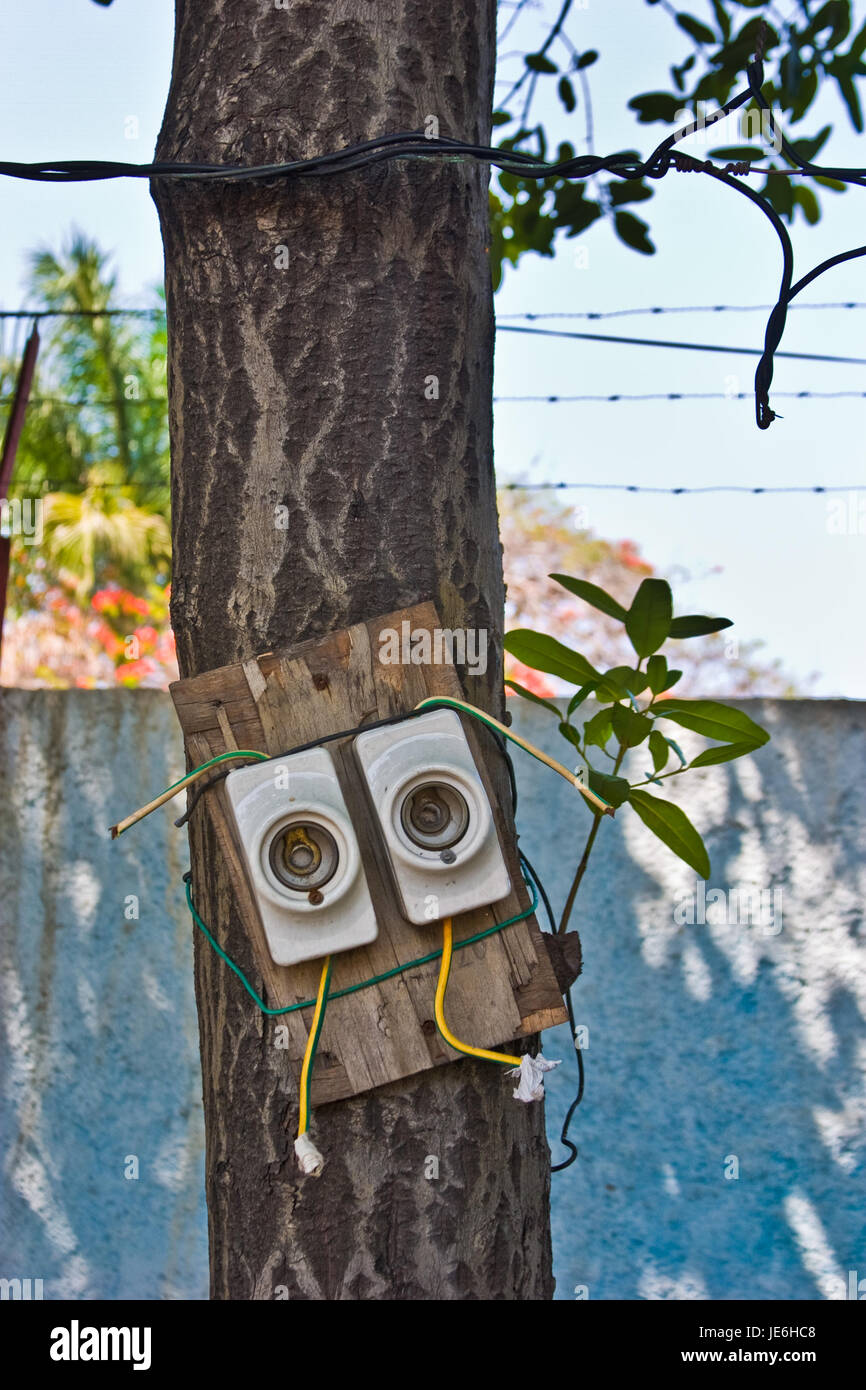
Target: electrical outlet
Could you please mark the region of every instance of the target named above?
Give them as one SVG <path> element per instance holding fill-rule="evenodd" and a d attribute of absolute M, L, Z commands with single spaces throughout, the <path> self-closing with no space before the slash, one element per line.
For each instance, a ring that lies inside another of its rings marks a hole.
<path fill-rule="evenodd" d="M 428 923 L 498 901 L 509 893 L 511 885 L 488 798 L 458 716 L 448 709 L 433 711 L 393 725 L 360 733 L 352 745 L 379 827 L 403 915 L 414 924 Z"/>
<path fill-rule="evenodd" d="M 277 965 L 289 965 L 373 942 L 379 931 L 357 842 L 329 751 L 321 747 L 234 770 L 224 783 L 250 882 L 258 905 L 270 954 Z"/>

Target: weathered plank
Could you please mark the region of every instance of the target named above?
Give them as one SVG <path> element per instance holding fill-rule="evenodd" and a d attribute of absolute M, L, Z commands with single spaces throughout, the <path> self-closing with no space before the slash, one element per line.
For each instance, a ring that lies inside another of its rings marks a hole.
<path fill-rule="evenodd" d="M 379 662 L 379 633 L 408 621 L 414 631 L 441 626 L 434 605 L 427 603 L 360 624 L 278 654 L 272 653 L 176 683 L 170 689 L 192 767 L 224 751 L 248 748 L 278 755 L 317 738 L 410 710 L 431 694 L 463 697 L 456 670 L 446 662 L 415 665 Z M 328 1007 L 312 1087 L 314 1106 L 368 1090 L 460 1056 L 441 1042 L 432 1018 L 438 960 L 332 1002 Z M 479 1046 L 491 1047 L 566 1020 L 565 1008 L 536 922 L 530 918 L 456 954 L 447 999 L 447 1018 L 456 1035 Z M 405 921 L 397 909 L 383 852 L 374 833 L 352 759 L 350 739 L 329 744 L 356 832 L 379 921 L 379 937 L 371 945 L 335 956 L 331 989 L 335 992 L 439 949 L 442 940 L 438 923 L 422 929 Z M 268 1007 L 281 1008 L 315 996 L 320 969 L 316 961 L 281 968 L 271 961 L 258 911 L 246 880 L 221 784 L 201 800 L 193 815 L 209 815 L 235 887 L 237 909 L 251 942 Z M 528 904 L 515 847 L 494 794 L 473 720 L 463 717 L 464 728 L 494 811 L 514 888 L 504 901 L 454 919 L 455 941 L 520 913 Z M 269 1020 L 269 1026 L 286 1024 L 291 1067 L 298 1075 L 312 1011 L 306 1008 Z"/>

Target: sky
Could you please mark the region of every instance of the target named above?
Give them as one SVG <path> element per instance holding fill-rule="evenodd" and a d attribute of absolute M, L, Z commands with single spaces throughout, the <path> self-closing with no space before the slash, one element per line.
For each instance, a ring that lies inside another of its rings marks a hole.
<path fill-rule="evenodd" d="M 619 483 L 653 487 L 844 485 L 842 528 L 827 497 L 762 495 L 659 496 L 588 490 L 562 493 L 579 523 L 610 539 L 631 539 L 674 587 L 676 611 L 724 613 L 741 641 L 762 640 L 765 660 L 777 659 L 813 696 L 866 698 L 866 665 L 857 611 L 866 576 L 866 473 L 862 459 L 866 400 L 790 400 L 777 403 L 785 418 L 759 433 L 751 399 L 710 401 L 574 404 L 496 404 L 495 457 L 499 480 Z M 0 125 L 4 157 L 21 160 L 88 157 L 145 162 L 152 156 L 170 78 L 174 6 L 170 0 L 115 0 L 110 9 L 82 0 L 0 0 Z M 657 185 L 654 199 L 634 209 L 650 223 L 657 254 L 643 257 L 620 245 L 608 224 L 597 224 L 578 240 L 561 240 L 553 260 L 530 255 L 506 275 L 496 314 L 595 312 L 647 306 L 771 305 L 781 276 L 779 244 L 761 213 L 732 192 L 700 176 L 672 174 Z M 0 308 L 21 308 L 26 255 L 37 245 L 59 246 L 74 225 L 113 253 L 119 274 L 119 302 L 141 304 L 163 274 L 158 219 L 145 181 L 63 186 L 3 180 L 0 189 Z M 497 341 L 495 395 L 524 395 L 750 391 L 753 359 L 500 334 Z M 578 49 L 597 48 L 601 58 L 590 70 L 595 150 L 651 149 L 662 128 L 637 125 L 626 105 L 632 94 L 669 87 L 668 66 L 691 50 L 662 7 L 635 0 L 593 0 L 573 11 L 569 32 Z M 707 312 L 544 326 L 755 347 L 763 338 L 764 315 Z M 824 215 L 815 229 L 798 220 L 792 235 L 800 274 L 828 255 L 861 243 L 865 194 L 851 188 L 843 195 L 822 192 Z M 790 312 L 783 349 L 864 357 L 865 310 Z M 866 390 L 866 369 L 860 366 L 778 360 L 773 384 L 778 391 Z M 828 162 L 866 165 L 866 136 L 856 137 L 835 94 L 827 93 L 795 134 L 811 134 L 832 120 L 835 134 L 820 156 Z M 804 302 L 866 301 L 866 259 L 837 268 L 804 293 Z M 544 118 L 552 141 L 567 139 L 584 152 L 584 110 L 568 115 L 544 93 L 533 114 Z M 555 14 L 554 0 L 527 5 L 505 51 L 536 48 Z M 704 19 L 706 0 L 694 0 L 688 8 Z M 513 62 L 502 69 L 505 92 Z"/>

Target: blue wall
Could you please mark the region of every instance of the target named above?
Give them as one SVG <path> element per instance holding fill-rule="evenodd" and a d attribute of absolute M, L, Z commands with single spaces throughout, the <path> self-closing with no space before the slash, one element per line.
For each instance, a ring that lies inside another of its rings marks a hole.
<path fill-rule="evenodd" d="M 755 757 L 667 784 L 706 837 L 713 863 L 710 887 L 765 889 L 776 918 L 763 926 L 735 921 L 729 896 L 723 921 L 677 922 L 677 909 L 695 889 L 694 877 L 626 811 L 605 825 L 577 904 L 586 971 L 574 990 L 577 1022 L 589 1028 L 586 1095 L 572 1129 L 581 1149 L 578 1163 L 552 1180 L 558 1298 L 841 1298 L 852 1270 L 866 1280 L 863 1179 L 866 1105 L 866 978 L 862 919 L 864 811 L 858 784 L 866 736 L 866 706 L 849 702 L 763 702 L 749 702 L 750 713 L 773 729 L 773 742 Z M 191 929 L 181 890 L 187 843 L 162 811 L 112 845 L 106 825 L 181 775 L 180 740 L 168 698 L 156 692 L 1 692 L 0 697 L 0 806 L 3 1021 L 0 1278 L 43 1278 L 45 1298 L 206 1298 L 207 1252 L 196 1019 L 192 990 Z M 589 819 L 566 784 L 518 753 L 521 842 L 559 904 Z M 567 1029 L 546 1036 L 545 1054 L 565 1061 L 548 1082 L 548 1128 L 553 1148 L 577 1075 Z M 551 716 L 524 706 L 515 711 L 520 731 L 569 760 Z"/>

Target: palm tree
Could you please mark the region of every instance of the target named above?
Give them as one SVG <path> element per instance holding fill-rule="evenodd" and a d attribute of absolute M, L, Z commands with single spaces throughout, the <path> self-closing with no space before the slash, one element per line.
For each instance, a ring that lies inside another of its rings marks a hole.
<path fill-rule="evenodd" d="M 59 255 L 45 248 L 31 256 L 29 290 L 37 312 L 46 313 L 43 348 L 17 464 L 13 496 L 42 496 L 44 539 L 37 567 L 28 547 L 15 546 L 14 567 L 28 569 L 27 581 L 12 584 L 12 595 L 22 607 L 31 606 L 54 580 L 61 579 L 85 603 L 99 586 L 111 581 L 143 593 L 151 583 L 167 584 L 170 570 L 169 475 L 165 387 L 165 327 L 161 301 L 142 309 L 139 317 L 120 317 L 111 311 L 117 284 L 106 255 L 95 242 L 74 232 Z M 14 364 L 0 362 L 0 378 L 5 394 Z"/>

